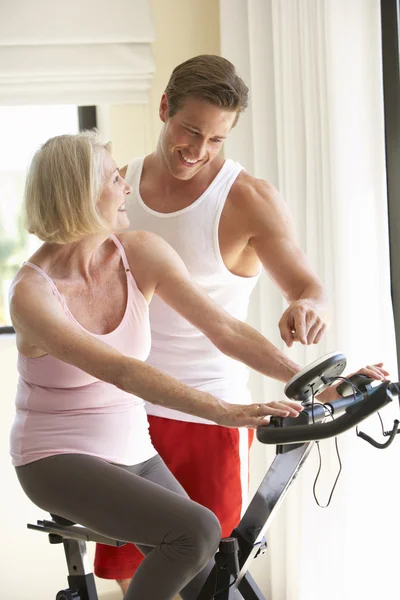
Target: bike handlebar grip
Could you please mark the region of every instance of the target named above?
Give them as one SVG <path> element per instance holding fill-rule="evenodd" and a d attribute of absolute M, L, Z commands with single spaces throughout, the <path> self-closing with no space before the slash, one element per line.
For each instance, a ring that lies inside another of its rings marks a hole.
<path fill-rule="evenodd" d="M 390 382 L 386 381 L 372 390 L 372 392 L 368 393 L 363 401 L 353 402 L 346 408 L 346 412 L 340 417 L 326 423 L 321 423 L 305 425 L 294 425 L 290 427 L 277 427 L 272 425 L 262 426 L 257 429 L 257 438 L 261 443 L 270 444 L 280 444 L 303 443 L 333 437 L 348 430 L 384 406 L 392 400 L 392 394 L 389 388 Z"/>
<path fill-rule="evenodd" d="M 360 402 L 365 398 L 365 394 L 359 394 L 353 395 L 340 398 L 329 403 L 325 403 L 324 406 L 331 409 L 333 415 L 338 415 L 338 416 L 342 414 L 346 411 L 348 407 L 356 404 Z"/>
<path fill-rule="evenodd" d="M 347 418 L 345 414 L 343 416 L 333 421 L 326 423 L 321 423 L 306 425 L 295 426 L 288 428 L 283 427 L 281 428 L 277 427 L 271 428 L 268 426 L 260 426 L 257 430 L 257 438 L 261 443 L 268 444 L 281 444 L 304 443 L 334 436 L 346 430 L 343 426 L 342 420 Z"/>

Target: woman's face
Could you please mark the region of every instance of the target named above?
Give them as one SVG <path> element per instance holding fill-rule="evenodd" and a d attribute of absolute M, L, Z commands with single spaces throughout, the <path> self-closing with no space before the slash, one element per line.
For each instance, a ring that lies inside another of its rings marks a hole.
<path fill-rule="evenodd" d="M 112 231 L 118 231 L 129 227 L 129 220 L 125 208 L 126 197 L 131 191 L 131 186 L 120 176 L 119 171 L 111 155 L 104 149 L 104 181 L 96 207 L 99 214 L 107 223 Z"/>

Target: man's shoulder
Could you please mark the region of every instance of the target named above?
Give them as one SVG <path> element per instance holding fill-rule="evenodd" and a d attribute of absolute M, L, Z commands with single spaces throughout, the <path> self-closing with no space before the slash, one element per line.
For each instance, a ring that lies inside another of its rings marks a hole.
<path fill-rule="evenodd" d="M 272 202 L 277 192 L 273 185 L 267 181 L 253 176 L 243 170 L 240 172 L 231 189 L 228 198 L 230 203 L 237 209 L 246 208 L 247 211 L 252 208 L 256 209 Z"/>
<path fill-rule="evenodd" d="M 234 184 L 228 197 L 227 211 L 239 222 L 255 235 L 276 235 L 278 231 L 280 236 L 287 227 L 290 217 L 286 203 L 274 186 L 265 180 L 254 177 L 245 172 L 241 172 Z"/>

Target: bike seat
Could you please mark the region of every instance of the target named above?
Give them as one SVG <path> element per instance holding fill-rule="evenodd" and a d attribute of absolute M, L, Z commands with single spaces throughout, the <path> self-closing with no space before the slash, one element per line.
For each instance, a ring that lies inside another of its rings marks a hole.
<path fill-rule="evenodd" d="M 54 522 L 60 525 L 65 526 L 75 525 L 76 523 L 63 517 L 58 516 L 50 513 L 52 518 Z"/>

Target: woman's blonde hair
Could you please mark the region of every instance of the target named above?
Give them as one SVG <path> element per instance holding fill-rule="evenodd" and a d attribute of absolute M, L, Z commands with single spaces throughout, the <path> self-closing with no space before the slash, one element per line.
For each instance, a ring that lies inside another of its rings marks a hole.
<path fill-rule="evenodd" d="M 25 224 L 28 231 L 46 242 L 61 244 L 75 242 L 85 235 L 108 231 L 107 225 L 96 210 L 96 205 L 104 180 L 104 150 L 110 151 L 110 144 L 102 144 L 96 131 L 84 131 L 75 135 L 62 135 L 51 138 L 36 152 L 31 163 L 27 177 L 24 196 Z"/>

